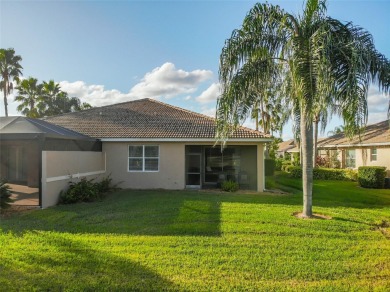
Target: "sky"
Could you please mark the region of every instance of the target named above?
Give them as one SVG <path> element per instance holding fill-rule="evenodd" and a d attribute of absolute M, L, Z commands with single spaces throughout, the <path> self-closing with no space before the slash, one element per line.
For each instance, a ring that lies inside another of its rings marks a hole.
<path fill-rule="evenodd" d="M 157 1 L 81 1 L 12 1 L 0 0 L 0 48 L 15 48 L 16 54 L 22 56 L 23 78 L 36 77 L 40 82 L 53 80 L 59 83 L 63 91 L 95 106 L 101 106 L 143 98 L 152 98 L 170 104 L 215 117 L 216 100 L 219 93 L 218 73 L 219 57 L 225 40 L 229 38 L 233 30 L 240 27 L 247 13 L 257 1 Z M 378 51 L 390 58 L 390 43 L 389 30 L 390 0 L 334 0 L 328 2 L 328 16 L 344 21 L 351 21 L 369 31 L 373 36 Z M 368 98 L 369 112 L 368 123 L 375 123 L 386 119 L 389 98 L 378 91 L 374 85 L 369 91 Z M 289 13 L 297 14 L 302 11 L 304 1 L 267 1 L 279 5 Z M 17 105 L 12 94 L 9 98 L 9 115 L 21 115 L 16 110 Z M 342 119 L 333 117 L 323 135 L 337 126 L 342 125 Z M 283 129 L 282 136 L 284 140 L 292 137 L 292 126 L 289 122 Z M 248 120 L 245 125 L 253 128 L 255 122 Z M 1 101 L 0 115 L 4 117 L 4 105 Z"/>

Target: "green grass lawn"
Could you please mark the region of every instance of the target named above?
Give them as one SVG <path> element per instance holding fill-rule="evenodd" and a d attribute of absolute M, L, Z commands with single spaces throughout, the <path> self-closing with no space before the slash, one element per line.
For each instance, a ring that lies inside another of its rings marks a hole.
<path fill-rule="evenodd" d="M 390 190 L 369 190 L 360 188 L 352 182 L 316 181 L 314 189 L 314 212 L 332 216 L 331 220 L 295 218 L 292 213 L 301 210 L 302 195 L 299 181 L 280 176 L 271 183 L 280 188 L 292 191 L 291 195 L 278 195 L 184 191 L 137 191 L 123 190 L 110 195 L 102 202 L 67 205 L 24 213 L 1 219 L 0 230 L 0 291 L 41 290 L 59 291 L 104 290 L 180 290 L 191 291 L 228 290 L 256 291 L 263 290 L 306 290 L 319 291 L 367 290 L 390 291 L 390 228 L 386 227 L 390 219 Z"/>

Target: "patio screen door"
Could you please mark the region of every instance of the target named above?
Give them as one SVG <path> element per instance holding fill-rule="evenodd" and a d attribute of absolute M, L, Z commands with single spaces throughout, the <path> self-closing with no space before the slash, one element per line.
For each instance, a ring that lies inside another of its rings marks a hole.
<path fill-rule="evenodd" d="M 201 186 L 201 148 L 198 146 L 186 146 L 186 187 L 189 188 L 200 188 Z"/>

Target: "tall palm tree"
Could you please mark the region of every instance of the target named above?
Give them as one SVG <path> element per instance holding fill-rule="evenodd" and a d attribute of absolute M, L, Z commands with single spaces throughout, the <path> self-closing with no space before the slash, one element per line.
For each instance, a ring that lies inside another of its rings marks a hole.
<path fill-rule="evenodd" d="M 294 120 L 299 122 L 299 133 L 302 150 L 303 178 L 303 217 L 312 217 L 313 153 L 313 136 L 314 106 L 318 101 L 325 100 L 329 104 L 338 104 L 349 135 L 359 130 L 367 121 L 367 90 L 372 81 L 377 82 L 381 91 L 389 92 L 390 61 L 376 50 L 372 37 L 367 31 L 350 23 L 343 23 L 326 15 L 326 0 L 307 0 L 302 15 L 295 16 L 274 5 L 268 4 L 257 4 L 249 11 L 240 29 L 234 30 L 230 38 L 226 41 L 221 53 L 219 75 L 222 91 L 217 103 L 217 140 L 226 141 L 233 130 L 249 116 L 254 104 L 247 95 L 249 88 L 266 83 L 273 87 L 273 80 L 283 80 L 283 87 L 279 90 L 293 110 Z"/>
<path fill-rule="evenodd" d="M 18 90 L 18 94 L 15 98 L 15 101 L 21 102 L 20 103 L 17 108 L 17 110 L 27 117 L 36 118 L 41 117 L 41 113 L 44 109 L 45 105 L 44 106 L 43 85 L 38 83 L 38 79 L 30 77 L 21 81 L 16 88 Z"/>
<path fill-rule="evenodd" d="M 13 80 L 17 82 L 19 81 L 19 76 L 22 75 L 22 70 L 23 68 L 20 63 L 22 59 L 20 55 L 15 55 L 14 49 L 10 48 L 8 49 L 0 49 L 0 71 L 1 77 L 0 86 L 0 90 L 3 91 L 4 96 L 4 100 L 5 116 L 8 117 L 8 105 L 7 96 L 12 92 L 13 88 Z"/>

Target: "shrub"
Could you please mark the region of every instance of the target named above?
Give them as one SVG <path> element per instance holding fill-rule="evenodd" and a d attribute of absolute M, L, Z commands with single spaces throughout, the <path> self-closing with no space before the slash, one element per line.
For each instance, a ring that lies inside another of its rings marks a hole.
<path fill-rule="evenodd" d="M 330 158 L 326 157 L 317 156 L 316 159 L 316 166 L 321 167 L 329 167 L 330 163 L 329 164 L 329 159 Z"/>
<path fill-rule="evenodd" d="M 283 171 L 286 171 L 286 167 L 292 165 L 292 162 L 288 160 L 285 160 L 283 161 L 282 162 L 281 170 Z"/>
<path fill-rule="evenodd" d="M 291 164 L 292 165 L 287 165 L 285 166 L 285 170 L 286 172 L 290 172 L 291 170 L 292 169 L 296 167 L 300 167 L 299 166 L 295 166 Z"/>
<path fill-rule="evenodd" d="M 227 180 L 222 183 L 221 188 L 223 191 L 230 192 L 236 192 L 239 188 L 239 184 L 236 182 L 231 180 Z"/>
<path fill-rule="evenodd" d="M 265 167 L 265 176 L 273 176 L 275 171 L 275 164 L 276 166 L 275 160 L 271 159 L 264 159 Z"/>
<path fill-rule="evenodd" d="M 356 180 L 356 175 L 357 177 L 356 171 L 348 169 L 342 169 L 320 168 L 314 168 L 313 171 L 313 179 L 318 180 L 340 180 L 345 181 L 352 180 Z M 302 168 L 300 167 L 293 166 L 288 168 L 290 175 L 290 177 L 297 178 L 302 178 Z"/>
<path fill-rule="evenodd" d="M 295 178 L 302 178 L 302 168 L 298 166 L 290 166 L 289 169 L 290 177 Z"/>
<path fill-rule="evenodd" d="M 300 166 L 300 153 L 293 153 L 293 160 L 292 164 L 295 166 Z"/>
<path fill-rule="evenodd" d="M 71 181 L 69 184 L 69 188 L 65 191 L 61 191 L 60 196 L 60 203 L 67 204 L 75 203 L 80 202 L 91 202 L 99 198 L 99 193 L 97 185 L 92 180 L 88 180 L 85 178 L 81 178 L 80 182 L 75 182 Z"/>
<path fill-rule="evenodd" d="M 276 171 L 280 171 L 282 167 L 282 165 L 283 159 L 277 158 L 275 161 L 275 169 Z"/>
<path fill-rule="evenodd" d="M 346 176 L 345 175 L 345 170 L 343 169 L 320 168 L 314 168 L 313 171 L 313 178 L 319 180 L 347 180 Z"/>
<path fill-rule="evenodd" d="M 112 190 L 113 188 L 112 183 L 112 179 L 109 175 L 101 180 L 101 181 L 96 183 L 96 186 L 99 193 L 103 194 L 108 192 Z"/>
<path fill-rule="evenodd" d="M 358 179 L 359 185 L 365 188 L 383 188 L 384 186 L 386 174 L 386 167 L 371 166 L 363 166 L 358 168 Z"/>
<path fill-rule="evenodd" d="M 116 187 L 112 185 L 112 177 L 108 176 L 104 178 L 99 182 L 94 182 L 94 178 L 89 180 L 85 178 L 81 178 L 80 182 L 75 182 L 71 181 L 69 184 L 69 188 L 65 191 L 61 191 L 60 196 L 60 203 L 64 204 L 68 204 L 80 202 L 90 202 L 98 200 L 102 198 L 104 194 L 110 191 Z"/>
<path fill-rule="evenodd" d="M 7 185 L 5 180 L 1 179 L 3 180 L 0 180 L 0 209 L 5 209 L 9 207 L 10 207 L 10 203 L 14 201 L 11 198 L 11 191 L 9 185 Z"/>

